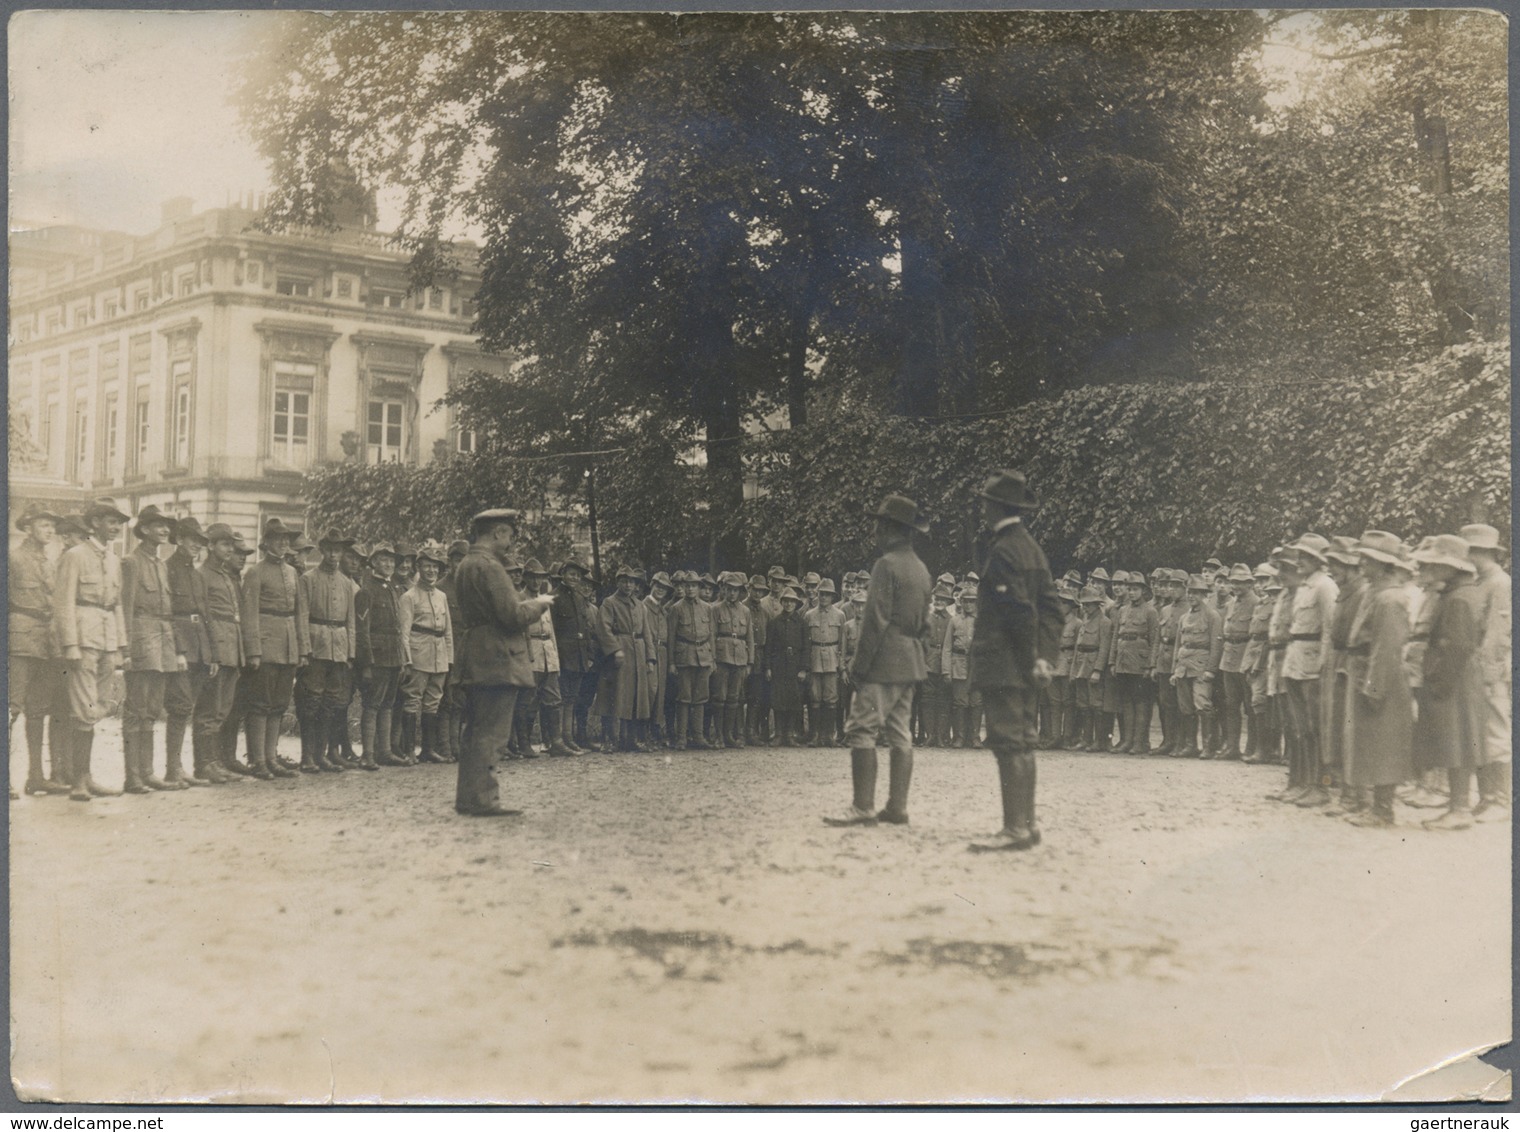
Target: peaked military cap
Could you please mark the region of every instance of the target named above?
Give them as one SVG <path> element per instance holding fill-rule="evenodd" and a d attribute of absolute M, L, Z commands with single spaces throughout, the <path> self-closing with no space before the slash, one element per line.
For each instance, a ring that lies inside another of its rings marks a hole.
<path fill-rule="evenodd" d="M 517 528 L 521 520 L 521 511 L 507 508 L 493 508 L 476 513 L 472 518 L 472 528 L 477 528 L 482 524 L 498 522 L 506 522 Z"/>

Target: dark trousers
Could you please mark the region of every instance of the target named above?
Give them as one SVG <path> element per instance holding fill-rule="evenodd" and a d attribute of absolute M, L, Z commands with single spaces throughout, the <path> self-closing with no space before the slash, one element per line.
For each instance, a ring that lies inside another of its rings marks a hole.
<path fill-rule="evenodd" d="M 246 670 L 243 678 L 247 683 L 248 714 L 281 717 L 290 706 L 294 687 L 296 669 L 295 665 L 262 662 L 258 668 Z"/>
<path fill-rule="evenodd" d="M 455 809 L 462 814 L 473 814 L 495 809 L 500 803 L 499 785 L 494 772 L 494 760 L 511 738 L 517 700 L 521 690 L 515 686 L 493 685 L 465 685 L 464 691 L 465 700 L 461 750 L 458 755 L 458 771 Z"/>
<path fill-rule="evenodd" d="M 138 732 L 152 729 L 164 709 L 166 685 L 170 676 L 180 674 L 151 671 L 128 670 L 125 675 L 126 692 L 122 714 L 123 732 Z"/>
<path fill-rule="evenodd" d="M 979 689 L 987 725 L 987 744 L 995 754 L 1002 753 L 1034 751 L 1038 743 L 1037 710 L 1038 695 L 1035 689 L 1022 687 L 986 686 Z"/>
<path fill-rule="evenodd" d="M 203 669 L 200 687 L 193 709 L 193 733 L 197 741 L 207 744 L 207 751 L 214 751 L 217 737 L 231 712 L 241 672 L 236 666 L 222 665 L 213 677 L 206 666 L 191 666 Z"/>
<path fill-rule="evenodd" d="M 351 670 L 349 664 L 342 661 L 313 659 L 300 671 L 299 682 L 309 705 L 319 710 L 333 711 L 346 708 L 351 695 Z"/>
<path fill-rule="evenodd" d="M 1224 709 L 1222 722 L 1224 747 L 1230 752 L 1239 754 L 1240 750 L 1244 713 L 1250 711 L 1251 703 L 1250 677 L 1246 673 L 1222 671 Z"/>
<path fill-rule="evenodd" d="M 1321 773 L 1317 731 L 1319 714 L 1320 680 L 1316 678 L 1307 680 L 1284 678 L 1286 717 L 1286 729 L 1296 748 L 1300 781 L 1307 785 L 1319 785 Z"/>

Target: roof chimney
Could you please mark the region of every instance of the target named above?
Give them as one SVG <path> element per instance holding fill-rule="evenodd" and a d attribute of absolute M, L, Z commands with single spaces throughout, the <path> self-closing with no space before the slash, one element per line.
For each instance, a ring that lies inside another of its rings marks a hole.
<path fill-rule="evenodd" d="M 193 212 L 194 200 L 187 196 L 179 196 L 164 201 L 161 206 L 162 218 L 162 223 L 166 225 L 191 218 Z"/>

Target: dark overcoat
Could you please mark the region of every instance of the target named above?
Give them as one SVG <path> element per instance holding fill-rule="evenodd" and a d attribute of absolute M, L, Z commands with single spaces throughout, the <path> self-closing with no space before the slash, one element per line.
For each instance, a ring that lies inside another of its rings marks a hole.
<path fill-rule="evenodd" d="M 1064 620 L 1046 557 L 1020 520 L 1003 527 L 993 535 L 979 569 L 978 603 L 970 655 L 973 684 L 979 687 L 1004 687 L 1033 688 L 1032 671 L 1037 658 L 1055 667 Z"/>
<path fill-rule="evenodd" d="M 1426 601 L 1438 601 L 1424 655 L 1415 737 L 1415 758 L 1418 769 L 1476 767 L 1485 762 L 1486 701 L 1480 648 L 1482 636 L 1479 614 L 1483 597 L 1472 579 L 1465 579 L 1438 595 L 1428 591 Z"/>
<path fill-rule="evenodd" d="M 529 621 L 536 621 L 539 615 L 527 612 L 502 562 L 483 548 L 472 546 L 458 567 L 455 577 L 461 619 L 456 649 L 460 655 L 459 678 L 463 685 L 535 687 L 526 634 Z"/>
<path fill-rule="evenodd" d="M 1408 639 L 1410 618 L 1407 595 L 1396 585 L 1356 593 L 1357 615 L 1345 637 L 1347 716 L 1345 723 L 1343 752 L 1346 783 L 1356 788 L 1396 785 L 1414 777 L 1413 750 L 1413 699 L 1403 662 L 1403 652 Z"/>

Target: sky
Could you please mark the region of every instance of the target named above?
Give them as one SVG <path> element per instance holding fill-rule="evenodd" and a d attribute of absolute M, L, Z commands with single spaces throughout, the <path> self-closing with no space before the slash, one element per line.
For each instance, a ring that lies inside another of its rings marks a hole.
<path fill-rule="evenodd" d="M 239 59 L 278 17 L 266 12 L 119 12 L 114 11 L 20 11 L 10 22 L 10 229 L 71 223 L 143 234 L 159 227 L 162 202 L 176 196 L 192 196 L 197 210 L 225 205 L 229 197 L 267 188 L 268 174 L 251 141 L 241 132 L 230 97 Z"/>

